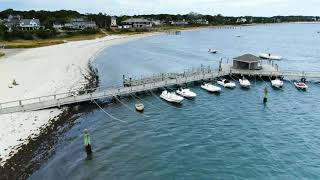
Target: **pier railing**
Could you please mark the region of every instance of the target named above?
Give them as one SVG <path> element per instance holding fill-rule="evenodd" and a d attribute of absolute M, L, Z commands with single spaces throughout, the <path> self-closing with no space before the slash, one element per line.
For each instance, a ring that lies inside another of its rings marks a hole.
<path fill-rule="evenodd" d="M 179 73 L 175 73 L 159 74 L 148 77 L 144 77 L 137 79 L 130 78 L 126 80 L 124 77 L 123 85 L 108 87 L 101 87 L 90 89 L 81 90 L 55 94 L 51 95 L 32 98 L 6 102 L 0 102 L 0 114 L 37 110 L 65 105 L 87 101 L 94 99 L 106 98 L 110 97 L 126 95 L 133 93 L 150 91 L 154 89 L 166 87 L 174 85 L 179 85 L 197 81 L 202 81 L 219 77 L 231 75 L 264 76 L 272 77 L 277 76 L 303 77 L 310 78 L 320 78 L 320 72 L 292 71 L 269 71 L 259 70 L 253 71 L 229 69 L 214 70 L 208 66 L 208 67 L 201 66 L 200 68 L 195 68 Z"/>

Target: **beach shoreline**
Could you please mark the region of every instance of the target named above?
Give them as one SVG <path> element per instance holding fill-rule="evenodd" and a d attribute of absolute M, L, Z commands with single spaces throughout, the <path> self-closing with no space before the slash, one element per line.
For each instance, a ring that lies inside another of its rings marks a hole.
<path fill-rule="evenodd" d="M 56 45 L 29 49 L 24 50 L 5 57 L 0 62 L 0 79 L 2 83 L 0 90 L 0 102 L 3 102 L 34 97 L 49 95 L 53 93 L 65 92 L 73 90 L 81 90 L 84 88 L 95 88 L 98 84 L 97 74 L 90 67 L 96 56 L 104 49 L 115 45 L 146 37 L 155 35 L 160 33 L 146 33 L 128 36 L 122 36 L 114 35 L 92 40 L 79 41 Z M 38 148 L 37 145 L 41 144 L 44 140 L 48 138 L 48 132 L 54 132 L 58 130 L 58 125 L 62 125 L 74 117 L 72 116 L 83 111 L 83 107 L 78 105 L 75 111 L 71 105 L 70 107 L 60 109 L 57 108 L 31 112 L 17 113 L 6 115 L 0 115 L 0 119 L 2 123 L 1 128 L 6 130 L 0 132 L 0 179 L 25 179 L 35 170 L 40 167 L 41 163 L 37 163 L 39 166 L 30 166 L 33 155 Z M 19 85 L 12 87 L 11 82 L 14 78 Z M 47 152 L 51 150 L 46 148 L 42 151 Z"/>

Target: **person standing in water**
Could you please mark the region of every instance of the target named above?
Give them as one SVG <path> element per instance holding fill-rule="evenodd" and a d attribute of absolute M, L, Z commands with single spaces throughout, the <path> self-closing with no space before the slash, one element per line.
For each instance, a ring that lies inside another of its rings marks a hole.
<path fill-rule="evenodd" d="M 92 153 L 91 145 L 91 141 L 89 133 L 87 129 L 85 129 L 84 132 L 84 142 L 85 150 L 87 154 L 87 155 L 91 155 Z"/>
<path fill-rule="evenodd" d="M 265 87 L 264 92 L 264 98 L 263 102 L 266 103 L 267 101 L 268 95 L 268 91 L 267 87 Z"/>

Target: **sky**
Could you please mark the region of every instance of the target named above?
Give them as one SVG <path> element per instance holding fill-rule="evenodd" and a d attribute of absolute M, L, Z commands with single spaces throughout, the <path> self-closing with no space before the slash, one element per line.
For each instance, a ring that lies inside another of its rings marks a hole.
<path fill-rule="evenodd" d="M 320 0 L 0 0 L 0 10 L 4 10 L 10 8 L 18 10 L 59 10 L 63 9 L 74 10 L 84 13 L 96 13 L 100 12 L 112 15 L 128 15 L 151 14 L 158 14 L 162 13 L 175 14 L 186 14 L 190 12 L 213 15 L 220 14 L 227 16 L 265 16 L 288 15 L 301 15 L 320 16 Z"/>

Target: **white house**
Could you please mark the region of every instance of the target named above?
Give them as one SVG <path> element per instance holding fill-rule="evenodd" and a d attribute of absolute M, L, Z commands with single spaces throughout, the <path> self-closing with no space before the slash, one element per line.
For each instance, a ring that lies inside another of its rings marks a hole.
<path fill-rule="evenodd" d="M 32 18 L 34 19 L 21 19 L 19 23 L 20 28 L 24 30 L 32 30 L 39 29 L 41 27 L 40 24 L 40 20 L 38 19 Z"/>
<path fill-rule="evenodd" d="M 95 22 L 93 21 L 88 21 L 82 18 L 74 18 L 76 19 L 72 19 L 70 22 L 63 25 L 64 27 L 72 29 L 78 29 L 93 28 L 97 28 L 97 26 Z"/>
<path fill-rule="evenodd" d="M 186 19 L 181 20 L 183 21 L 171 21 L 170 24 L 173 25 L 187 25 L 190 23 L 184 20 Z"/>
<path fill-rule="evenodd" d="M 243 17 L 239 18 L 238 18 L 236 22 L 239 23 L 246 23 L 247 21 L 247 19 Z"/>
<path fill-rule="evenodd" d="M 117 22 L 116 17 L 111 17 L 111 20 L 110 27 L 117 27 Z"/>
<path fill-rule="evenodd" d="M 121 22 L 121 23 L 123 27 L 126 26 L 130 26 L 134 28 L 151 28 L 153 26 L 153 22 L 149 20 L 142 18 L 131 18 L 129 19 Z"/>

